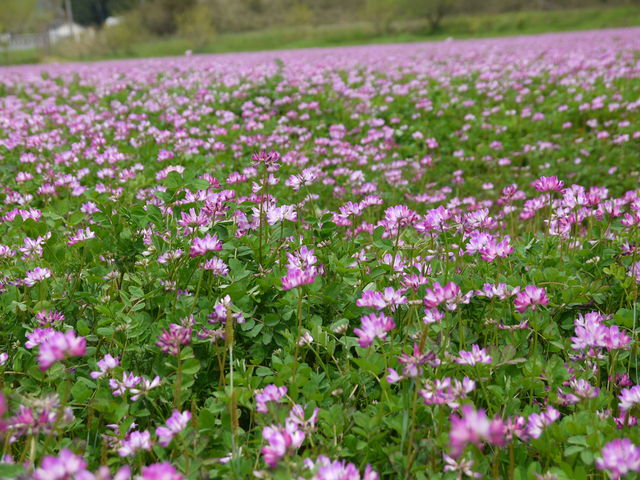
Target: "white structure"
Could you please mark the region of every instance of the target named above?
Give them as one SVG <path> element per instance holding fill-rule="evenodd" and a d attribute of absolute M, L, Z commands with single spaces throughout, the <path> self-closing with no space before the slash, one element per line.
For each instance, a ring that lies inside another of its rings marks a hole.
<path fill-rule="evenodd" d="M 62 24 L 55 28 L 49 29 L 49 36 L 51 43 L 55 43 L 60 40 L 65 39 L 72 38 L 77 41 L 87 29 L 75 23 L 67 23 Z"/>
<path fill-rule="evenodd" d="M 108 27 L 116 26 L 122 23 L 122 21 L 121 17 L 115 17 L 111 16 L 107 18 L 106 19 L 104 24 L 107 28 Z"/>

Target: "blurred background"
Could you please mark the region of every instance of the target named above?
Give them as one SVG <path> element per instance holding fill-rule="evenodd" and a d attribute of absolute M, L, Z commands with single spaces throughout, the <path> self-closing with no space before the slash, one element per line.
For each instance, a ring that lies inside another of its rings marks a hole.
<path fill-rule="evenodd" d="M 176 55 L 191 51 L 195 53 L 240 51 L 412 41 L 524 34 L 569 30 L 618 27 L 640 25 L 640 0 L 22 0 L 0 0 L 0 64 Z"/>

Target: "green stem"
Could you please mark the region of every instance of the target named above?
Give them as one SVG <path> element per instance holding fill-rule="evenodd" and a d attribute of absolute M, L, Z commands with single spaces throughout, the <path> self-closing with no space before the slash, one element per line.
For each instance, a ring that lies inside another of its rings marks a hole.
<path fill-rule="evenodd" d="M 229 354 L 230 382 L 230 402 L 229 406 L 230 412 L 231 432 L 232 454 L 232 463 L 238 458 L 237 443 L 236 437 L 238 428 L 237 405 L 237 399 L 234 387 L 234 358 L 233 354 L 234 338 L 235 334 L 234 329 L 233 318 L 231 309 L 227 306 L 227 319 L 225 327 L 226 338 L 225 338 Z"/>
<path fill-rule="evenodd" d="M 411 474 L 411 470 L 415 459 L 415 455 L 416 451 L 414 448 L 414 442 L 417 424 L 416 419 L 416 414 L 418 394 L 418 384 L 416 379 L 413 379 L 412 386 L 413 384 L 413 392 L 411 416 L 410 420 L 411 426 L 409 434 L 408 444 L 407 449 L 407 455 L 406 478 L 410 478 Z"/>
<path fill-rule="evenodd" d="M 491 402 L 490 401 L 488 393 L 486 389 L 485 383 L 480 376 L 480 370 L 478 366 L 478 365 L 475 366 L 476 374 L 476 378 L 478 379 L 478 383 L 480 383 L 484 398 L 485 398 L 485 402 L 487 405 L 487 409 L 491 414 L 493 411 L 493 407 Z"/>
<path fill-rule="evenodd" d="M 196 289 L 196 291 L 191 309 L 190 314 L 193 314 L 193 310 L 194 311 L 198 301 L 201 288 L 203 280 L 203 278 L 205 275 L 206 270 L 203 270 L 200 275 Z"/>
<path fill-rule="evenodd" d="M 294 363 L 293 368 L 292 375 L 295 384 L 295 381 L 298 364 L 299 346 L 299 340 L 301 336 L 302 324 L 302 301 L 303 295 L 302 288 L 299 288 L 298 302 L 297 311 L 298 321 L 297 334 L 294 340 L 295 344 Z"/>
<path fill-rule="evenodd" d="M 65 380 L 63 390 L 63 395 L 60 401 L 55 421 L 51 430 L 50 435 L 47 435 L 44 445 L 44 450 L 46 453 L 50 441 L 56 433 L 57 428 L 64 415 L 65 408 L 67 403 L 70 392 L 71 386 L 71 376 L 65 364 Z"/>
<path fill-rule="evenodd" d="M 174 394 L 174 408 L 179 409 L 180 403 L 181 392 L 182 382 L 182 363 L 181 352 L 178 352 L 178 358 L 177 373 Z"/>

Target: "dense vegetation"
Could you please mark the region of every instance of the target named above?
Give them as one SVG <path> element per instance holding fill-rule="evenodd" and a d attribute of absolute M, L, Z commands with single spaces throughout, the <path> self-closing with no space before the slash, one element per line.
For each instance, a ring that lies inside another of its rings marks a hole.
<path fill-rule="evenodd" d="M 582 479 L 617 478 L 640 471 L 637 298 L 639 278 L 640 31 L 632 29 L 491 40 L 252 54 L 6 68 L 0 70 L 0 336 L 2 476 L 47 479 L 312 478 L 316 479 L 439 478 Z"/>

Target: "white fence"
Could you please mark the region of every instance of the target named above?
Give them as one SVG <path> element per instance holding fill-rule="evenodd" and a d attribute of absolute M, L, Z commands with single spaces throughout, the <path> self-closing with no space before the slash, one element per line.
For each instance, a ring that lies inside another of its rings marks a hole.
<path fill-rule="evenodd" d="M 47 44 L 47 40 L 48 31 L 47 33 L 37 34 L 4 34 L 0 35 L 0 49 L 5 49 L 11 51 L 26 50 L 35 49 L 43 46 Z"/>

